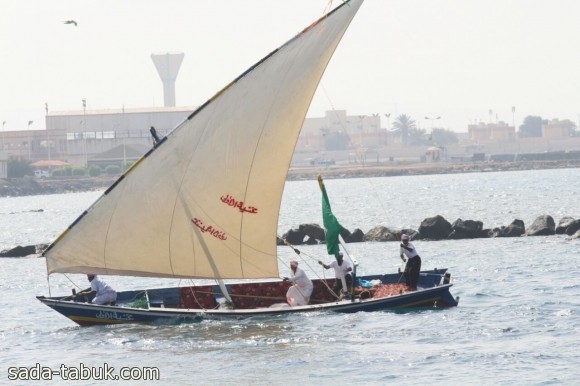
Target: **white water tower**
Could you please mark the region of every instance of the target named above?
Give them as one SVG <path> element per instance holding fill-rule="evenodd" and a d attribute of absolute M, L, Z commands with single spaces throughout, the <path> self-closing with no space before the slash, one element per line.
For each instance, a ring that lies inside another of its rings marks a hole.
<path fill-rule="evenodd" d="M 162 81 L 164 93 L 164 107 L 172 107 L 176 105 L 175 98 L 175 83 L 184 55 L 183 53 L 166 53 L 164 54 L 151 54 L 151 57 Z"/>

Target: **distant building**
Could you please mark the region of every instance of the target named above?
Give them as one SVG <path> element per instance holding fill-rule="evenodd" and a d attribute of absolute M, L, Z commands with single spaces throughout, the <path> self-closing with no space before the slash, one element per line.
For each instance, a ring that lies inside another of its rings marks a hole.
<path fill-rule="evenodd" d="M 93 155 L 87 162 L 87 166 L 99 166 L 103 171 L 107 166 L 114 165 L 119 166 L 122 170 L 132 164 L 143 156 L 151 147 L 150 145 L 134 144 L 123 144 L 112 148 L 102 153 Z"/>
<path fill-rule="evenodd" d="M 575 126 L 573 122 L 569 120 L 564 120 L 554 119 L 542 125 L 542 138 L 547 139 L 562 139 L 569 138 Z"/>
<path fill-rule="evenodd" d="M 351 116 L 347 115 L 346 110 L 334 110 L 326 112 L 324 117 L 305 118 L 296 151 L 313 150 L 341 150 L 366 147 L 376 147 L 386 145 L 386 130 L 381 129 L 381 123 L 379 114 L 367 115 L 355 115 Z"/>
<path fill-rule="evenodd" d="M 91 163 L 91 158 L 95 158 L 102 164 L 107 161 L 100 154 L 117 147 L 133 145 L 140 149 L 151 148 L 152 144 L 152 138 L 149 127 L 154 126 L 159 136 L 163 136 L 184 121 L 197 107 L 158 107 L 145 109 L 117 109 L 52 112 L 46 116 L 46 130 L 15 131 L 3 132 L 2 145 L 7 158 L 25 159 L 33 162 L 41 160 L 59 160 L 66 161 L 76 166 L 85 166 Z"/>
<path fill-rule="evenodd" d="M 101 165 L 120 163 L 119 149 L 132 148 L 131 155 L 125 160 L 133 161 L 135 157 L 133 150 L 138 151 L 152 147 L 152 137 L 149 130 L 152 125 L 160 136 L 164 136 L 185 120 L 197 107 L 191 106 L 184 107 L 165 107 L 130 109 L 77 110 L 73 111 L 51 112 L 45 117 L 47 130 L 13 131 L 5 132 L 3 146 L 7 154 L 6 158 L 17 158 L 34 162 L 42 160 L 59 160 L 68 162 L 74 166 Z M 376 148 L 396 142 L 395 138 L 388 139 L 387 131 L 381 127 L 379 114 L 370 115 L 348 116 L 345 110 L 326 111 L 325 117 L 306 118 L 296 146 L 296 152 L 312 152 Z M 110 153 L 111 148 L 118 150 Z"/>
<path fill-rule="evenodd" d="M 501 121 L 496 123 L 481 123 L 468 125 L 468 132 L 469 140 L 475 143 L 491 143 L 514 142 L 516 138 L 515 128 Z"/>

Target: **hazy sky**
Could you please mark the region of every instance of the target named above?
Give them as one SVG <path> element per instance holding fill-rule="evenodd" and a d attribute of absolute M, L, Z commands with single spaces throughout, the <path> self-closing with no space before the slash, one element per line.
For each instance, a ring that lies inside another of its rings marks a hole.
<path fill-rule="evenodd" d="M 516 127 L 528 115 L 572 120 L 578 124 L 580 108 L 580 0 L 366 0 L 335 53 L 309 111 L 308 117 L 322 116 L 326 110 L 345 109 L 349 115 L 380 114 L 386 128 L 386 114 L 409 114 L 425 129 L 432 126 L 424 117 L 442 116 L 435 125 L 462 132 L 475 120 L 489 121 L 490 117 L 512 123 L 512 105 L 515 109 Z M 35 120 L 30 129 L 44 129 L 45 102 L 51 111 L 82 110 L 82 99 L 86 97 L 88 109 L 153 107 L 163 105 L 162 84 L 150 57 L 150 53 L 183 52 L 185 56 L 176 82 L 176 100 L 178 106 L 195 106 L 201 104 L 247 68 L 321 16 L 330 0 L 0 0 L 0 122 L 6 121 L 5 130 L 25 130 L 29 120 Z M 62 24 L 69 19 L 77 20 L 78 26 Z M 333 0 L 332 8 L 342 1 Z"/>

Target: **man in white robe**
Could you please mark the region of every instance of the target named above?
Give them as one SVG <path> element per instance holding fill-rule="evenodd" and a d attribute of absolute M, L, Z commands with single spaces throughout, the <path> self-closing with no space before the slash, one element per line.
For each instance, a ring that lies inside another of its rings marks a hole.
<path fill-rule="evenodd" d="M 91 302 L 94 304 L 98 304 L 100 305 L 113 303 L 117 300 L 117 295 L 116 291 L 111 288 L 108 284 L 103 281 L 96 275 L 91 274 L 87 274 L 87 280 L 91 283 L 91 287 L 84 290 L 75 295 L 74 298 L 82 295 L 86 295 L 90 294 L 95 296 L 94 297 Z"/>
<path fill-rule="evenodd" d="M 300 306 L 308 304 L 313 290 L 313 284 L 304 271 L 298 267 L 298 262 L 293 260 L 290 264 L 292 275 L 290 278 L 284 278 L 284 281 L 289 281 L 294 283 L 288 290 L 286 296 L 288 304 L 292 306 Z"/>

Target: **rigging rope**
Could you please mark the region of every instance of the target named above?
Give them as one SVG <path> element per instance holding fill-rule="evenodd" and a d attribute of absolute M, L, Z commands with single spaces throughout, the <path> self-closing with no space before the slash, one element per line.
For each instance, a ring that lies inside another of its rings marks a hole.
<path fill-rule="evenodd" d="M 79 289 L 83 289 L 75 283 L 70 279 L 66 273 L 64 274 L 63 274 L 73 285 Z"/>
<path fill-rule="evenodd" d="M 385 213 L 387 212 L 382 202 L 382 201 L 377 193 L 377 190 L 371 180 L 371 178 L 367 177 L 368 182 L 371 187 L 371 191 L 372 191 L 376 198 L 376 201 L 378 201 L 383 211 L 383 213 Z"/>

